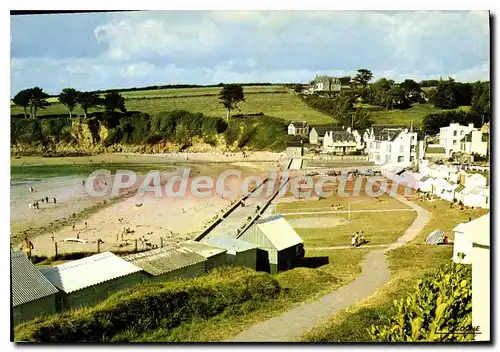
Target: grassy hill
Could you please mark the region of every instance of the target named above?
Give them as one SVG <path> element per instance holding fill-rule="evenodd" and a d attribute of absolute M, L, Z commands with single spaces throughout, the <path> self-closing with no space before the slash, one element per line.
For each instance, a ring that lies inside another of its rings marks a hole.
<path fill-rule="evenodd" d="M 225 117 L 225 110 L 219 101 L 217 95 L 220 90 L 220 87 L 203 87 L 198 88 L 167 89 L 144 91 L 125 92 L 121 93 L 126 99 L 126 106 L 128 110 L 139 111 L 152 115 L 162 111 L 183 110 L 193 112 L 200 112 L 207 116 Z M 250 86 L 244 87 L 245 97 L 245 102 L 240 104 L 240 110 L 236 110 L 232 114 L 246 114 L 261 113 L 286 120 L 303 120 L 313 124 L 321 124 L 330 123 L 334 120 L 327 115 L 310 108 L 293 93 L 282 86 Z M 39 112 L 39 116 L 54 114 L 63 114 L 67 112 L 65 106 L 51 98 L 52 104 L 46 109 Z M 23 114 L 22 107 L 12 105 L 11 114 Z M 83 111 L 78 106 L 74 112 L 78 115 L 82 115 Z"/>

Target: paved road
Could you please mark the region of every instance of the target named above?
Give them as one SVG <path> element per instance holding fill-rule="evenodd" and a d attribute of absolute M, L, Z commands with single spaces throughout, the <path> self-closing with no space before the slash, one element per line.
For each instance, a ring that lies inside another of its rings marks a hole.
<path fill-rule="evenodd" d="M 362 271 L 358 278 L 336 291 L 327 294 L 312 302 L 300 305 L 281 315 L 263 322 L 256 324 L 226 342 L 288 342 L 298 339 L 309 330 L 322 323 L 335 314 L 345 309 L 354 303 L 368 297 L 390 280 L 390 272 L 385 254 L 386 251 L 400 247 L 412 239 L 423 229 L 430 219 L 430 213 L 424 209 L 400 196 L 396 196 L 398 200 L 412 207 L 419 215 L 400 238 L 383 250 L 375 250 L 368 253 L 363 262 Z"/>
<path fill-rule="evenodd" d="M 339 210 L 319 211 L 297 212 L 282 212 L 279 214 L 286 215 L 304 215 L 325 214 L 349 213 L 368 213 L 391 212 L 404 212 L 415 211 L 415 209 L 373 209 L 371 210 Z"/>
<path fill-rule="evenodd" d="M 332 246 L 328 247 L 305 247 L 306 252 L 307 251 L 316 250 L 323 250 L 342 249 L 359 249 L 370 248 L 383 247 L 387 247 L 390 245 L 388 244 L 379 244 L 375 245 L 362 245 L 357 247 L 353 247 L 349 245 Z"/>

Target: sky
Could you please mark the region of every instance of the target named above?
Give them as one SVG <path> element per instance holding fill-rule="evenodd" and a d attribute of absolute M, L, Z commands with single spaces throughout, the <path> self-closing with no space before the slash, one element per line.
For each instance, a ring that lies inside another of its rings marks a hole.
<path fill-rule="evenodd" d="M 170 84 L 204 84 L 258 82 L 286 83 L 291 82 L 309 82 L 318 74 L 337 76 L 355 75 L 357 68 L 371 69 L 375 79 L 385 77 L 400 81 L 409 78 L 417 80 L 452 77 L 460 81 L 489 80 L 489 15 L 487 11 L 397 12 L 339 11 L 146 11 L 142 12 L 126 12 L 11 16 L 11 97 L 22 89 L 38 86 L 50 94 L 58 94 L 62 88 L 71 87 L 81 90 L 90 90 Z"/>

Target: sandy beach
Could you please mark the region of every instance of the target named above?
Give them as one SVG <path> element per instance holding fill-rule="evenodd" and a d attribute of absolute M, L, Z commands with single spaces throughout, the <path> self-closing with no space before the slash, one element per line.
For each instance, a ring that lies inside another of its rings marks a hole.
<path fill-rule="evenodd" d="M 101 186 L 105 182 L 109 184 L 108 191 L 105 196 L 96 198 L 88 196 L 82 184 L 82 178 L 74 176 L 49 178 L 34 184 L 35 192 L 28 193 L 26 184 L 14 186 L 11 196 L 11 231 L 18 234 L 17 238 L 11 238 L 15 246 L 19 245 L 21 231 L 30 228 L 35 229 L 46 228 L 31 239 L 35 247 L 34 254 L 38 255 L 51 256 L 55 254 L 55 241 L 59 253 L 86 251 L 97 251 L 97 239 L 101 239 L 100 250 L 135 250 L 135 239 L 145 238 L 149 244 L 160 246 L 162 237 L 164 246 L 195 237 L 216 214 L 229 207 L 233 199 L 214 194 L 208 198 L 199 198 L 190 194 L 181 198 L 168 197 L 164 194 L 160 197 L 155 197 L 151 191 L 141 195 L 136 190 L 147 172 L 143 172 L 135 186 L 121 191 L 119 200 L 113 201 L 109 194 L 113 183 L 113 175 L 109 179 L 100 178 Z M 224 170 L 240 170 L 243 176 L 254 175 L 266 176 L 269 169 L 286 164 L 286 159 L 275 153 L 251 153 L 244 157 L 242 153 L 232 153 L 226 156 L 212 153 L 190 153 L 186 155 L 128 155 L 120 154 L 78 158 L 26 158 L 14 160 L 12 164 L 41 165 L 86 163 L 90 160 L 97 165 L 123 162 L 132 164 L 141 163 L 158 163 L 171 165 L 174 171 L 161 173 L 162 188 L 170 177 L 182 174 L 184 168 L 190 167 L 192 176 L 208 176 L 214 179 Z M 29 209 L 26 197 L 37 199 L 47 194 L 55 195 L 58 203 L 40 203 L 40 210 Z M 238 193 L 241 189 L 241 180 L 228 178 L 226 182 L 226 190 L 232 190 Z M 87 216 L 78 216 L 74 222 L 71 218 L 72 214 L 84 211 L 90 206 L 96 206 L 97 210 Z M 65 219 L 68 224 L 50 231 L 51 224 L 56 224 Z M 67 239 L 77 238 L 87 243 L 68 242 Z M 142 243 L 138 240 L 138 250 L 142 247 Z"/>

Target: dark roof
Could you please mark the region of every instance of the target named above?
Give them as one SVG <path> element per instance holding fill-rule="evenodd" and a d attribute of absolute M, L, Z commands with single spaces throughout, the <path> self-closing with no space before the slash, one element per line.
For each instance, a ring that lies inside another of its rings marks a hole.
<path fill-rule="evenodd" d="M 319 136 L 324 136 L 327 131 L 341 131 L 344 129 L 340 126 L 334 125 L 315 125 L 310 129 L 314 128 Z"/>
<path fill-rule="evenodd" d="M 398 137 L 401 132 L 403 132 L 403 129 L 399 128 L 385 128 L 381 130 L 376 132 L 374 131 L 375 136 L 375 140 L 386 140 L 393 141 Z"/>
<path fill-rule="evenodd" d="M 425 153 L 434 154 L 445 154 L 445 148 L 441 146 L 439 146 L 429 145 L 426 149 Z"/>
<path fill-rule="evenodd" d="M 126 256 L 123 259 L 139 267 L 150 275 L 157 276 L 207 261 L 204 257 L 196 253 L 185 248 L 158 248 L 160 249 L 151 250 Z"/>
<path fill-rule="evenodd" d="M 353 134 L 348 132 L 342 131 L 332 131 L 332 138 L 334 142 L 341 141 L 341 142 L 348 141 L 348 142 L 351 141 L 355 142 L 356 140 Z"/>
<path fill-rule="evenodd" d="M 57 288 L 53 286 L 38 269 L 31 262 L 21 250 L 16 252 L 11 252 L 11 265 L 12 293 L 12 306 L 14 307 L 33 301 L 55 294 L 58 292 Z"/>
<path fill-rule="evenodd" d="M 307 127 L 307 122 L 303 121 L 297 122 L 298 121 L 294 121 L 290 123 L 296 128 L 303 128 Z"/>

